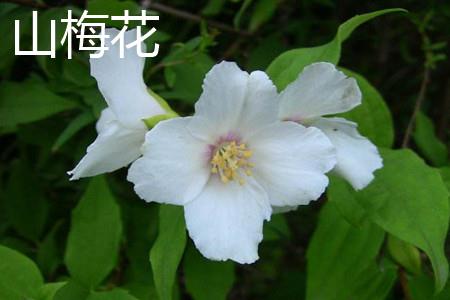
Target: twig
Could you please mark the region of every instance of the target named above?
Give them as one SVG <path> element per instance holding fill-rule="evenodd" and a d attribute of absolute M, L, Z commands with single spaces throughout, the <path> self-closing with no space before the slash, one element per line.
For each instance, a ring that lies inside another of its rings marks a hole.
<path fill-rule="evenodd" d="M 251 32 L 239 30 L 228 25 L 223 23 L 211 20 L 208 20 L 200 16 L 168 6 L 164 4 L 153 2 L 148 0 L 144 0 L 141 4 L 142 7 L 146 9 L 152 9 L 164 13 L 178 17 L 186 20 L 193 21 L 198 23 L 203 22 L 211 26 L 219 29 L 223 31 L 229 32 L 245 36 L 250 36 Z"/>
<path fill-rule="evenodd" d="M 416 119 L 418 114 L 420 110 L 425 97 L 429 81 L 430 71 L 430 69 L 426 66 L 425 65 L 424 73 L 420 89 L 419 94 L 416 100 L 414 109 L 413 113 L 410 118 L 404 137 L 402 144 L 402 148 L 404 148 L 408 147 L 409 142 L 412 132 L 414 128 Z"/>
<path fill-rule="evenodd" d="M 410 300 L 412 299 L 410 291 L 408 285 L 408 279 L 407 279 L 405 270 L 403 268 L 399 267 L 398 272 L 399 279 L 401 287 L 403 292 L 404 300 Z"/>
<path fill-rule="evenodd" d="M 38 2 L 31 0 L 0 0 L 0 2 L 8 2 L 18 4 L 23 6 L 27 6 L 35 8 L 46 8 L 49 6 L 42 2 Z"/>
<path fill-rule="evenodd" d="M 225 52 L 222 57 L 223 60 L 227 59 L 233 55 L 234 53 L 240 49 L 240 47 L 244 40 L 243 37 L 240 37 L 235 40 Z"/>
<path fill-rule="evenodd" d="M 164 67 L 174 66 L 185 63 L 188 61 L 189 61 L 190 57 L 186 57 L 186 58 L 174 61 L 166 62 L 161 62 L 155 65 L 146 72 L 144 76 L 145 80 L 148 80 L 151 75 L 152 75 L 161 69 L 166 68 Z"/>
<path fill-rule="evenodd" d="M 446 83 L 447 88 L 446 91 L 443 102 L 442 109 L 443 113 L 439 123 L 438 134 L 438 136 L 444 140 L 446 139 L 447 131 L 449 127 L 450 109 L 450 79 L 448 79 Z"/>
<path fill-rule="evenodd" d="M 237 29 L 224 23 L 212 20 L 208 20 L 198 15 L 194 14 L 171 7 L 164 4 L 154 2 L 147 0 L 143 0 L 141 6 L 145 9 L 151 9 L 187 20 L 199 23 L 204 22 L 210 26 L 214 27 L 223 31 L 233 33 L 244 36 L 249 36 L 252 34 L 250 32 Z M 0 0 L 0 2 L 6 2 L 15 3 L 20 5 L 27 6 L 35 8 L 48 8 L 49 6 L 41 2 L 37 2 L 33 0 Z"/>

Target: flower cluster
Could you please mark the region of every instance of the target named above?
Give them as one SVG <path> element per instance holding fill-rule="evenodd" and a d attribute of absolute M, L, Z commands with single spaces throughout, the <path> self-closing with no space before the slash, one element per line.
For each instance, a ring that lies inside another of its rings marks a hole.
<path fill-rule="evenodd" d="M 73 179 L 109 172 L 132 163 L 127 178 L 133 183 L 136 193 L 147 202 L 157 202 L 184 206 L 187 229 L 196 246 L 205 257 L 216 260 L 233 260 L 240 263 L 251 263 L 258 259 L 258 245 L 262 239 L 263 222 L 270 219 L 271 214 L 277 211 L 285 211 L 318 199 L 328 185 L 327 173 L 332 170 L 350 182 L 355 189 L 364 188 L 373 178 L 373 171 L 383 166 L 375 145 L 359 134 L 354 123 L 338 117 L 325 117 L 350 110 L 361 103 L 361 93 L 355 80 L 346 76 L 330 63 L 316 63 L 306 67 L 296 80 L 279 93 L 267 75 L 259 70 L 248 74 L 232 62 L 222 62 L 214 66 L 205 77 L 202 94 L 196 104 L 194 116 L 174 118 L 160 122 L 148 132 L 142 120 L 165 113 L 163 107 L 149 94 L 142 78 L 144 60 L 131 51 L 125 53 L 125 59 L 118 59 L 119 53 L 112 44 L 110 50 L 102 59 L 91 60 L 91 72 L 108 104 L 97 124 L 98 138 L 88 147 L 86 155 L 70 173 Z M 136 33 L 129 30 L 125 36 L 131 39 Z M 110 28 L 108 34 L 114 36 L 116 30 Z"/>

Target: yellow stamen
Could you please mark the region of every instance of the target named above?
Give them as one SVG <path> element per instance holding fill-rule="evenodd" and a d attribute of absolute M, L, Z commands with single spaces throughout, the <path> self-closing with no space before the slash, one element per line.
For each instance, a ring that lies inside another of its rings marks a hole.
<path fill-rule="evenodd" d="M 251 167 L 252 169 L 253 164 L 247 160 L 252 157 L 252 151 L 248 149 L 246 144 L 242 143 L 239 144 L 234 141 L 224 143 L 217 148 L 210 162 L 211 164 L 211 173 L 218 174 L 223 183 L 227 183 L 230 181 L 236 180 L 239 184 L 244 185 L 245 181 L 242 177 L 242 175 L 252 176 Z"/>

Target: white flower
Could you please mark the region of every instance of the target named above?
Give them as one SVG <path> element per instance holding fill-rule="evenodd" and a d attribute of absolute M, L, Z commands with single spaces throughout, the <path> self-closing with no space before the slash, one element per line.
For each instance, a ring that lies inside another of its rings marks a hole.
<path fill-rule="evenodd" d="M 134 189 L 143 200 L 184 206 L 185 217 L 188 231 L 196 246 L 205 257 L 216 260 L 231 259 L 240 263 L 251 263 L 258 259 L 257 249 L 262 237 L 263 221 L 269 219 L 272 211 L 271 206 L 281 206 L 306 204 L 320 196 L 329 182 L 325 173 L 333 168 L 335 161 L 334 149 L 325 135 L 315 128 L 306 128 L 293 122 L 283 122 L 277 119 L 277 90 L 265 73 L 258 71 L 249 74 L 243 71 L 234 63 L 222 62 L 212 68 L 206 76 L 203 86 L 203 92 L 195 107 L 195 114 L 191 117 L 173 119 L 161 122 L 153 129 L 147 133 L 142 157 L 135 161 L 129 169 L 128 179 L 135 184 Z"/>
<path fill-rule="evenodd" d="M 116 29 L 107 29 L 105 33 L 110 35 L 105 44 L 110 48 L 101 58 L 90 58 L 91 75 L 96 78 L 98 86 L 108 105 L 102 112 L 101 116 L 96 125 L 98 136 L 94 142 L 87 148 L 87 153 L 73 170 L 67 173 L 72 176 L 71 180 L 113 171 L 127 165 L 138 158 L 141 154 L 140 149 L 143 143 L 147 129 L 142 119 L 166 113 L 164 110 L 148 92 L 142 76 L 145 60 L 137 56 L 135 48 L 125 49 L 123 59 L 119 58 L 120 42 L 111 46 L 111 40 L 120 32 Z M 124 43 L 128 44 L 136 39 L 136 29 L 124 33 Z"/>
<path fill-rule="evenodd" d="M 315 63 L 306 67 L 296 80 L 290 84 L 280 94 L 280 103 L 279 117 L 283 120 L 295 121 L 306 126 L 316 127 L 322 130 L 335 146 L 337 153 L 337 163 L 334 171 L 350 182 L 353 187 L 358 190 L 368 185 L 374 178 L 373 172 L 382 167 L 382 160 L 376 147 L 368 139 L 361 136 L 358 132 L 356 123 L 337 117 L 324 118 L 321 116 L 331 115 L 348 111 L 361 103 L 361 93 L 355 79 L 348 77 L 329 63 Z"/>

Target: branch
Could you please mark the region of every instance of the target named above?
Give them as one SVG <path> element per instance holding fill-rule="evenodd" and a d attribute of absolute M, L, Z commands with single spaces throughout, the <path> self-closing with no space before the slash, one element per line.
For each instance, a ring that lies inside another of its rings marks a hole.
<path fill-rule="evenodd" d="M 46 8 L 49 6 L 42 2 L 37 2 L 33 0 L 0 0 L 0 2 L 6 2 L 18 4 L 23 6 L 27 6 L 35 8 Z"/>
<path fill-rule="evenodd" d="M 221 30 L 227 32 L 233 33 L 244 36 L 248 36 L 252 35 L 252 33 L 234 28 L 224 23 L 219 22 L 212 20 L 208 20 L 200 16 L 168 6 L 164 4 L 153 2 L 150 0 L 143 0 L 141 4 L 143 9 L 151 9 L 157 11 L 180 18 L 198 23 L 204 22 L 210 26 Z M 47 8 L 50 7 L 46 4 L 41 2 L 37 2 L 33 0 L 0 0 L 0 2 L 8 2 L 30 7 L 37 8 Z"/>
<path fill-rule="evenodd" d="M 450 123 L 449 125 L 450 114 L 445 112 L 450 112 L 450 79 L 448 79 L 446 83 L 447 88 L 446 91 L 442 105 L 442 109 L 441 111 L 445 113 L 443 113 L 441 118 L 440 119 L 438 131 L 438 135 L 442 140 L 446 140 L 447 131 L 449 127 Z"/>
<path fill-rule="evenodd" d="M 408 284 L 408 281 L 405 270 L 401 267 L 399 267 L 398 271 L 398 275 L 403 294 L 405 300 L 410 300 L 412 299 Z"/>
<path fill-rule="evenodd" d="M 410 138 L 413 130 L 415 126 L 415 122 L 418 114 L 420 110 L 425 97 L 429 81 L 430 74 L 430 70 L 429 67 L 425 66 L 424 73 L 420 89 L 419 94 L 416 100 L 414 109 L 413 113 L 410 118 L 404 137 L 402 144 L 402 148 L 407 148 L 409 143 Z"/>
<path fill-rule="evenodd" d="M 223 31 L 229 32 L 245 36 L 250 36 L 251 32 L 239 30 L 228 25 L 223 23 L 212 20 L 208 20 L 200 16 L 168 6 L 164 4 L 153 2 L 150 0 L 144 0 L 141 4 L 142 7 L 146 9 L 151 9 L 174 16 L 187 20 L 199 23 L 201 22 L 205 22 L 209 25 L 213 27 L 217 28 Z"/>

